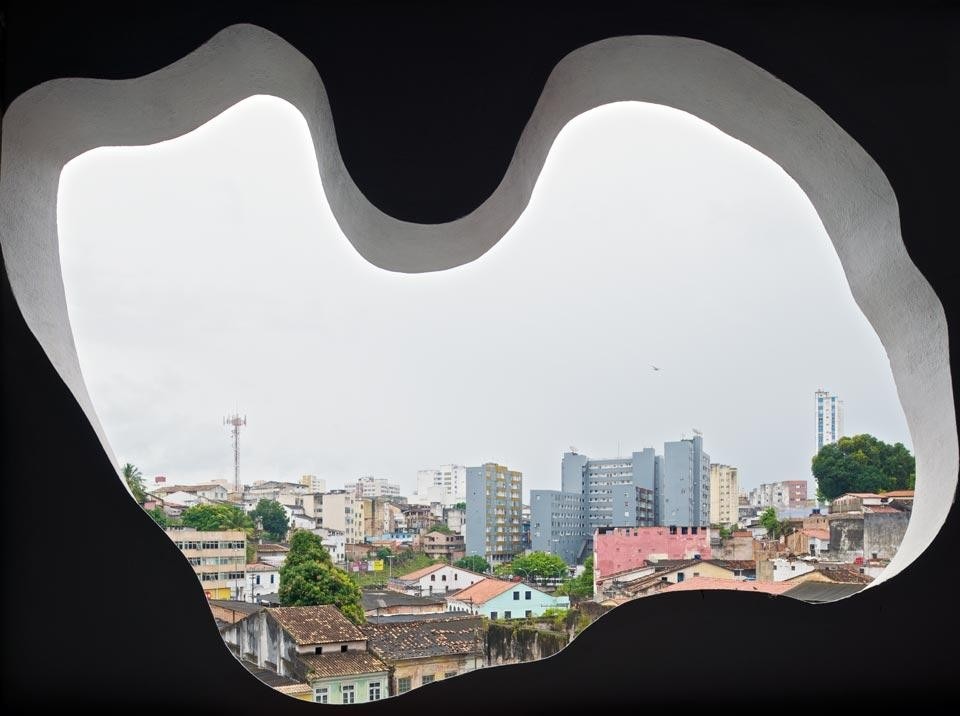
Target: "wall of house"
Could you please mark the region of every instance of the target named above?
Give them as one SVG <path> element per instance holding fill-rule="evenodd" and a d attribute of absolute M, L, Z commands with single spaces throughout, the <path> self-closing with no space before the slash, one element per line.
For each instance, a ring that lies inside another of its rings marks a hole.
<path fill-rule="evenodd" d="M 891 559 L 896 553 L 905 534 L 911 513 L 905 512 L 885 513 L 866 513 L 863 518 L 863 549 L 865 558 L 875 557 L 881 559 Z"/>
<path fill-rule="evenodd" d="M 483 579 L 483 575 L 477 574 L 448 565 L 420 578 L 417 583 L 419 590 L 414 589 L 414 593 L 418 593 L 426 596 L 432 594 L 443 593 L 447 591 L 463 589 Z"/>
<path fill-rule="evenodd" d="M 422 680 L 424 676 L 433 676 L 435 681 L 472 671 L 484 666 L 484 655 L 479 654 L 474 656 L 454 655 L 422 659 L 397 660 L 393 664 L 394 668 L 391 677 L 391 695 L 399 694 L 399 679 L 404 678 L 410 678 L 410 691 L 423 685 Z"/>
<path fill-rule="evenodd" d="M 355 697 L 354 703 L 366 703 L 370 701 L 369 694 L 370 684 L 377 683 L 380 687 L 380 699 L 386 699 L 390 694 L 390 680 L 387 672 L 372 674 L 352 675 L 343 677 L 320 679 L 315 679 L 309 682 L 313 694 L 317 688 L 325 687 L 329 690 L 328 697 L 328 704 L 344 704 L 343 695 L 345 686 L 353 686 Z"/>
<path fill-rule="evenodd" d="M 710 544 L 710 530 L 706 528 L 697 529 L 697 534 L 683 534 L 679 528 L 672 535 L 668 527 L 639 527 L 635 528 L 616 528 L 605 531 L 598 531 L 594 538 L 594 564 L 595 578 L 612 573 L 644 566 L 644 561 L 652 558 L 667 559 L 691 559 L 698 553 L 702 559 L 710 559 L 712 555 Z"/>
<path fill-rule="evenodd" d="M 268 618 L 266 611 L 261 611 L 222 629 L 221 633 L 228 646 L 240 657 L 282 675 L 303 678 L 304 673 L 298 673 L 295 655 L 296 648 L 294 642 L 288 638 L 275 620 Z"/>
<path fill-rule="evenodd" d="M 510 612 L 510 619 L 525 618 L 527 610 L 531 612 L 531 616 L 536 617 L 542 616 L 545 610 L 549 608 L 569 608 L 570 604 L 569 597 L 564 596 L 554 597 L 538 590 L 519 583 L 516 588 L 507 591 L 487 601 L 481 608 L 480 613 L 491 619 L 494 612 L 501 619 L 506 618 L 506 612 Z M 519 599 L 514 599 L 514 594 L 519 594 Z M 526 599 L 526 593 L 530 593 L 530 599 Z"/>
<path fill-rule="evenodd" d="M 830 553 L 832 558 L 844 561 L 851 561 L 857 557 L 863 556 L 864 536 L 864 521 L 862 513 L 855 516 L 831 519 L 829 524 L 830 540 Z"/>
<path fill-rule="evenodd" d="M 736 560 L 738 561 L 754 559 L 753 535 L 745 537 L 732 537 L 722 540 L 720 548 L 713 550 L 713 558 L 717 559 Z"/>
<path fill-rule="evenodd" d="M 485 648 L 486 666 L 493 666 L 516 663 L 546 658 L 555 654 L 569 643 L 569 634 L 543 630 L 517 624 L 506 624 L 490 623 L 486 631 Z"/>

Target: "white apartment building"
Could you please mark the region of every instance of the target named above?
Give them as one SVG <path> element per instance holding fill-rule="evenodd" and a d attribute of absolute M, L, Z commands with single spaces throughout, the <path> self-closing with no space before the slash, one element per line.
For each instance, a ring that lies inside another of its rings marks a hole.
<path fill-rule="evenodd" d="M 737 523 L 739 518 L 739 491 L 738 468 L 720 464 L 710 464 L 710 524 L 728 525 Z"/>
<path fill-rule="evenodd" d="M 465 501 L 467 488 L 466 483 L 466 467 L 461 465 L 447 464 L 435 468 L 419 470 L 417 474 L 417 487 L 414 501 L 418 504 L 427 504 L 438 503 L 443 507 L 450 507 L 460 502 Z"/>
<path fill-rule="evenodd" d="M 824 445 L 837 442 L 844 435 L 843 420 L 844 405 L 838 396 L 827 391 L 817 389 L 815 393 L 816 413 L 816 451 L 818 452 Z"/>
<path fill-rule="evenodd" d="M 364 513 L 362 499 L 345 490 L 335 490 L 323 494 L 316 526 L 340 531 L 344 533 L 347 544 L 355 544 L 364 542 Z"/>
<path fill-rule="evenodd" d="M 386 478 L 376 478 L 372 476 L 361 476 L 356 482 L 345 485 L 345 489 L 349 492 L 352 492 L 355 496 L 368 498 L 381 497 L 395 498 L 400 496 L 400 487 L 398 483 L 392 483 Z"/>
<path fill-rule="evenodd" d="M 303 475 L 300 479 L 300 484 L 305 486 L 310 493 L 322 493 L 326 491 L 326 484 L 325 480 L 314 475 Z"/>

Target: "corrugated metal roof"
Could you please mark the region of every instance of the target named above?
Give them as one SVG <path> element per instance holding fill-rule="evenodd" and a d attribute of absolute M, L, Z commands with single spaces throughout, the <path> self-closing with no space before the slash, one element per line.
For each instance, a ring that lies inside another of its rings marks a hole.
<path fill-rule="evenodd" d="M 837 583 L 829 582 L 809 581 L 800 584 L 784 592 L 783 595 L 814 603 L 822 603 L 835 601 L 852 595 L 865 588 L 866 584 Z"/>

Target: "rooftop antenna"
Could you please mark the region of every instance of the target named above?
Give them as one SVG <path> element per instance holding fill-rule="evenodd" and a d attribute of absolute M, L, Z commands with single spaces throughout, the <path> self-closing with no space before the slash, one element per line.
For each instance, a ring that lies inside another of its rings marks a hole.
<path fill-rule="evenodd" d="M 693 433 L 698 436 L 702 437 L 702 435 L 703 435 L 701 431 L 695 428 L 692 428 Z"/>
<path fill-rule="evenodd" d="M 231 432 L 233 437 L 234 457 L 234 491 L 237 493 L 241 492 L 241 488 L 239 474 L 239 441 L 240 427 L 246 425 L 247 421 L 245 415 L 242 419 L 236 411 L 233 415 L 224 418 L 223 424 L 232 426 Z"/>

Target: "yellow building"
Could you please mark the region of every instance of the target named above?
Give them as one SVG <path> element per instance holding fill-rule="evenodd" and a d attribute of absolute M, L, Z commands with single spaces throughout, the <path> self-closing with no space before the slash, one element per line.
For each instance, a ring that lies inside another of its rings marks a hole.
<path fill-rule="evenodd" d="M 710 523 L 717 525 L 726 525 L 737 524 L 739 517 L 739 493 L 738 468 L 720 464 L 710 464 Z"/>
<path fill-rule="evenodd" d="M 167 534 L 185 556 L 197 575 L 208 599 L 222 599 L 245 600 L 246 534 L 241 530 L 219 531 L 202 531 L 185 527 L 173 527 L 165 530 Z"/>

